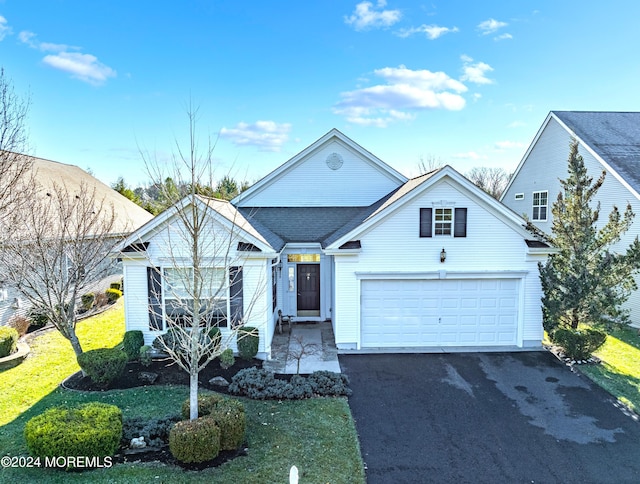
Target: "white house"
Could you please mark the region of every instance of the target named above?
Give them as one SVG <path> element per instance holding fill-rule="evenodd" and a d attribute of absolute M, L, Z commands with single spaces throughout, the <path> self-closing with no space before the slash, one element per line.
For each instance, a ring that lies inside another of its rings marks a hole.
<path fill-rule="evenodd" d="M 640 213 L 640 112 L 597 112 L 551 111 L 547 116 L 521 161 L 500 200 L 518 214 L 525 214 L 534 224 L 547 233 L 551 232 L 552 219 L 551 208 L 561 190 L 560 179 L 566 179 L 570 143 L 575 139 L 579 142 L 579 151 L 590 176 L 596 179 L 605 171 L 605 181 L 594 199 L 601 207 L 599 224 L 604 226 L 613 207 L 617 206 L 622 213 L 630 203 L 637 218 Z M 640 292 L 635 292 L 627 303 L 633 326 L 640 326 Z M 640 223 L 636 220 L 626 234 L 614 249 L 625 250 L 640 233 Z"/>
<path fill-rule="evenodd" d="M 334 129 L 230 202 L 201 198 L 196 202 L 209 210 L 210 222 L 230 250 L 211 259 L 212 270 L 224 268 L 223 259 L 236 261 L 227 265 L 227 302 L 226 315 L 241 310 L 246 324 L 260 328 L 259 357 L 268 358 L 279 310 L 299 321 L 331 321 L 339 351 L 429 351 L 456 347 L 477 350 L 539 347 L 543 336 L 537 262 L 546 258 L 550 248 L 537 241 L 523 228 L 524 220 L 468 181 L 449 166 L 410 180 Z M 131 235 L 121 253 L 124 268 L 126 320 L 127 329 L 142 329 L 147 343 L 166 330 L 167 302 L 155 296 L 165 293 L 172 270 L 167 264 L 170 252 L 178 250 L 169 237 L 176 212 L 170 209 Z"/>

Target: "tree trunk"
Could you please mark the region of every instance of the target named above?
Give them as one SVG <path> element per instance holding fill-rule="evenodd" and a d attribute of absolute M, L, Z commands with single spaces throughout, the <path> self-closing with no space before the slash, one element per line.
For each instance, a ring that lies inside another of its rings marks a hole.
<path fill-rule="evenodd" d="M 79 340 L 76 335 L 75 331 L 70 331 L 68 337 L 76 356 L 76 359 L 80 354 L 84 353 L 82 348 Z"/>
<path fill-rule="evenodd" d="M 192 367 L 190 374 L 190 420 L 198 419 L 198 372 Z"/>
<path fill-rule="evenodd" d="M 578 310 L 577 308 L 573 308 L 571 315 L 571 327 L 572 329 L 576 329 L 578 328 L 579 320 Z"/>

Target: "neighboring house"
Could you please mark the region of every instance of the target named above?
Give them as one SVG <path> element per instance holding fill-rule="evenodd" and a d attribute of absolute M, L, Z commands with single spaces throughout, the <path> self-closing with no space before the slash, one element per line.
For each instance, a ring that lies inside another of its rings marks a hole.
<path fill-rule="evenodd" d="M 210 221 L 219 233 L 233 234 L 226 257 L 235 261 L 224 276 L 235 281 L 226 288 L 227 312 L 246 311 L 245 324 L 260 328 L 259 357 L 268 358 L 279 310 L 299 321 L 331 321 L 339 351 L 431 351 L 437 348 L 463 347 L 472 350 L 540 347 L 543 334 L 540 304 L 541 291 L 537 263 L 545 260 L 550 248 L 534 240 L 523 227 L 525 221 L 448 166 L 410 180 L 334 129 L 230 202 L 199 197 L 197 203 L 210 210 Z M 166 262 L 176 247 L 167 242 L 175 219 L 175 207 L 163 213 L 129 237 L 119 255 L 123 259 L 127 329 L 142 329 L 147 344 L 167 329 L 165 318 L 171 306 L 163 297 L 174 269 Z M 219 262 L 211 269 L 224 271 Z"/>
<path fill-rule="evenodd" d="M 525 214 L 537 227 L 551 234 L 552 218 L 551 208 L 561 190 L 560 180 L 568 177 L 567 166 L 570 144 L 574 137 L 578 142 L 580 152 L 590 177 L 597 179 L 604 170 L 606 174 L 604 183 L 596 195 L 595 201 L 600 203 L 600 226 L 605 224 L 614 205 L 623 213 L 629 202 L 637 218 L 640 213 L 640 112 L 598 112 L 550 111 L 515 172 L 500 201 L 519 214 Z M 635 292 L 626 305 L 631 311 L 631 321 L 634 326 L 640 326 L 640 292 Z M 640 233 L 640 223 L 636 220 L 623 238 L 614 248 L 618 250 L 625 250 Z"/>
<path fill-rule="evenodd" d="M 35 175 L 35 180 L 40 186 L 36 196 L 45 197 L 50 193 L 55 184 L 60 185 L 64 184 L 70 193 L 78 197 L 83 196 L 83 191 L 95 189 L 95 198 L 98 202 L 103 201 L 106 210 L 113 206 L 116 217 L 113 229 L 114 235 L 123 236 L 135 230 L 153 218 L 151 214 L 83 170 L 79 167 L 34 157 L 32 161 L 32 168 Z M 21 315 L 26 313 L 29 308 L 28 304 L 20 295 L 18 291 L 0 280 L 0 324 L 6 324 L 10 318 L 17 314 Z M 15 232 L 19 232 L 18 226 Z"/>

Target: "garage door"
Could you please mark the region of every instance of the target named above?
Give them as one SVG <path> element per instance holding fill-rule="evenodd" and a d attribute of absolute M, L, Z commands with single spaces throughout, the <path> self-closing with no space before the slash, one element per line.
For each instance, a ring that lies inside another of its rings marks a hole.
<path fill-rule="evenodd" d="M 470 346 L 517 345 L 517 324 L 519 279 L 465 279 L 455 280 L 445 279 L 441 280 L 363 280 L 361 288 L 361 346 L 366 347 Z"/>

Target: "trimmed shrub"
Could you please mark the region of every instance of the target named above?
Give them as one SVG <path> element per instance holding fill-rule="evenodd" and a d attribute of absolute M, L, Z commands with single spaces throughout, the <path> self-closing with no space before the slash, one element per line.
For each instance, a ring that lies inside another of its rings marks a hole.
<path fill-rule="evenodd" d="M 97 384 L 103 386 L 107 386 L 123 372 L 127 362 L 127 356 L 125 352 L 118 348 L 102 348 L 84 352 L 78 356 L 77 360 L 79 365 L 86 374 L 90 376 L 91 380 Z"/>
<path fill-rule="evenodd" d="M 237 338 L 237 344 L 240 357 L 246 360 L 250 360 L 254 358 L 258 352 L 259 342 L 259 333 L 257 328 L 245 326 L 246 327 L 239 328 Z"/>
<path fill-rule="evenodd" d="M 19 315 L 14 315 L 8 322 L 8 326 L 14 328 L 18 333 L 19 337 L 24 336 L 28 330 L 30 325 L 30 321 L 27 317 Z"/>
<path fill-rule="evenodd" d="M 214 393 L 215 394 L 198 395 L 198 416 L 201 417 L 209 415 L 214 408 L 221 402 L 226 399 L 222 395 Z M 190 400 L 186 399 L 183 403 L 181 411 L 182 416 L 185 420 L 190 418 Z"/>
<path fill-rule="evenodd" d="M 81 306 L 84 311 L 88 311 L 93 307 L 96 298 L 95 293 L 91 292 L 87 293 L 86 293 L 81 296 Z"/>
<path fill-rule="evenodd" d="M 144 344 L 144 337 L 142 331 L 138 330 L 131 330 L 125 332 L 122 343 L 123 349 L 127 356 L 129 361 L 135 360 L 139 357 L 140 353 L 140 349 Z"/>
<path fill-rule="evenodd" d="M 163 334 L 156 337 L 152 343 L 153 348 L 155 348 L 161 351 L 165 351 L 167 347 L 172 350 L 175 349 L 181 333 L 179 332 L 180 330 L 176 328 L 169 328 L 166 333 Z"/>
<path fill-rule="evenodd" d="M 213 420 L 220 429 L 220 450 L 234 450 L 239 448 L 243 444 L 246 425 L 246 419 L 244 405 L 240 402 L 236 400 L 225 398 L 213 408 L 208 417 Z"/>
<path fill-rule="evenodd" d="M 578 330 L 559 328 L 552 333 L 551 337 L 553 342 L 557 344 L 563 348 L 566 356 L 576 360 L 582 360 L 587 359 L 599 348 L 603 345 L 607 337 L 606 333 L 596 329 L 586 329 Z"/>
<path fill-rule="evenodd" d="M 194 463 L 205 462 L 213 459 L 218 455 L 220 448 L 220 430 L 213 420 L 208 417 L 201 417 L 194 420 L 184 420 L 177 423 L 172 427 L 169 437 L 169 448 L 172 455 L 179 461 L 186 463 Z"/>
<path fill-rule="evenodd" d="M 122 292 L 122 286 L 121 282 L 113 282 L 111 283 L 110 284 L 110 288 L 113 289 L 117 289 L 117 290 Z"/>
<path fill-rule="evenodd" d="M 121 441 L 122 433 L 122 413 L 118 407 L 98 402 L 90 402 L 74 407 L 54 407 L 28 421 L 25 426 L 24 434 L 28 450 L 35 457 L 81 456 L 94 457 L 106 457 L 115 454 Z"/>
<path fill-rule="evenodd" d="M 17 343 L 19 336 L 17 330 L 14 328 L 6 326 L 0 326 L 0 358 L 6 357 L 15 352 L 17 347 Z"/>
<path fill-rule="evenodd" d="M 143 345 L 139 350 L 139 358 L 142 365 L 146 367 L 150 366 L 152 361 L 151 350 L 152 352 L 152 347 L 148 345 Z"/>
<path fill-rule="evenodd" d="M 308 377 L 293 375 L 289 382 L 281 379 L 276 379 L 273 373 L 266 370 L 254 367 L 238 371 L 228 388 L 230 393 L 240 395 L 259 400 L 270 399 L 302 399 L 314 396 L 346 396 L 351 393 L 346 376 L 329 372 L 316 372 Z"/>
<path fill-rule="evenodd" d="M 110 288 L 105 291 L 105 294 L 109 303 L 113 303 L 117 301 L 122 295 L 122 292 L 118 289 L 117 289 Z"/>
<path fill-rule="evenodd" d="M 32 307 L 27 314 L 30 321 L 30 327 L 33 329 L 39 329 L 45 327 L 49 322 L 49 316 L 44 308 Z"/>
<path fill-rule="evenodd" d="M 220 354 L 219 359 L 220 366 L 224 369 L 228 369 L 235 364 L 235 359 L 232 348 L 227 348 Z"/>
<path fill-rule="evenodd" d="M 220 328 L 216 327 L 213 327 L 209 330 L 208 335 L 209 337 L 213 343 L 213 345 L 214 351 L 218 351 L 220 347 L 222 339 Z"/>

